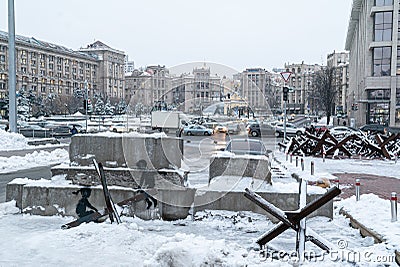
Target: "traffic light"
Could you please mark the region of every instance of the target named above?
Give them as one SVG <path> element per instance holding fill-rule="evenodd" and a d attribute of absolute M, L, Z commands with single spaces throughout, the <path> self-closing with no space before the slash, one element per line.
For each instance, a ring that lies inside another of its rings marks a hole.
<path fill-rule="evenodd" d="M 289 88 L 287 87 L 283 87 L 283 101 L 288 101 L 288 96 Z"/>

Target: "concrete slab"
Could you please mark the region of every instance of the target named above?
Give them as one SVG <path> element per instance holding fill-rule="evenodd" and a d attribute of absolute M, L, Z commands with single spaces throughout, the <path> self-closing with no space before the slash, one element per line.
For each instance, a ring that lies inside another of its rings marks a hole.
<path fill-rule="evenodd" d="M 58 179 L 51 181 L 47 180 L 35 181 L 28 179 L 17 179 L 7 184 L 7 190 L 6 201 L 16 200 L 16 204 L 23 212 L 38 215 L 58 215 L 77 216 L 75 211 L 76 206 L 81 197 L 80 194 L 72 194 L 76 191 L 83 187 L 81 186 L 72 184 L 59 175 Z M 158 202 L 157 207 L 161 217 L 165 220 L 173 220 L 184 219 L 189 215 L 189 211 L 194 201 L 195 189 L 185 188 L 179 188 L 175 189 L 157 189 L 153 196 Z M 134 196 L 138 194 L 139 190 L 128 188 L 110 186 L 109 189 L 112 199 L 116 203 Z M 104 195 L 101 186 L 91 187 L 91 194 L 88 200 L 91 204 L 99 209 L 106 207 L 104 199 Z M 138 205 L 125 215 L 131 216 L 139 214 L 144 214 L 146 210 L 146 205 Z"/>
<path fill-rule="evenodd" d="M 249 157 L 242 157 L 216 156 L 212 156 L 210 160 L 209 173 L 209 181 L 216 177 L 221 176 L 228 176 L 251 177 L 257 179 L 265 180 L 269 183 L 271 183 L 271 173 L 270 166 L 268 158 L 264 157 L 259 157 L 255 158 Z"/>
<path fill-rule="evenodd" d="M 170 168 L 171 166 L 181 167 L 181 160 L 183 157 L 183 139 L 174 137 L 155 137 L 151 135 L 113 134 L 114 135 L 90 134 L 76 135 L 71 138 L 69 149 L 70 162 L 75 165 L 86 166 L 90 165 L 93 158 L 105 164 L 111 163 L 118 167 L 140 168 L 155 169 Z"/>
<path fill-rule="evenodd" d="M 244 192 L 230 191 L 217 191 L 197 190 L 195 197 L 194 207 L 194 211 L 215 210 L 245 211 L 249 211 L 264 214 L 275 223 L 279 221 L 249 200 L 244 197 Z M 298 209 L 299 205 L 299 198 L 298 194 L 294 193 L 256 192 L 256 193 L 280 209 L 286 211 L 294 211 Z M 333 218 L 333 201 L 330 201 L 322 207 L 309 215 L 309 217 L 322 216 Z M 307 195 L 307 204 L 322 195 L 318 194 Z"/>
<path fill-rule="evenodd" d="M 143 188 L 171 188 L 177 186 L 185 186 L 187 179 L 187 174 L 180 171 L 163 169 L 157 170 L 121 168 L 109 168 L 105 167 L 104 170 L 108 184 L 110 185 L 121 186 L 129 188 L 139 188 L 138 184 Z M 66 174 L 65 179 L 72 181 L 73 184 L 89 186 L 93 186 L 102 185 L 94 166 L 81 166 L 83 167 L 76 166 L 70 167 L 63 165 L 52 167 L 51 171 L 53 176 Z"/>

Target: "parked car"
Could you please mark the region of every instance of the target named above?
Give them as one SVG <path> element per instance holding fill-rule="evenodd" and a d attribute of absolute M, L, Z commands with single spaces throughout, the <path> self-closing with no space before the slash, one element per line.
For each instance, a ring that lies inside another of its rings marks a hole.
<path fill-rule="evenodd" d="M 321 124 L 316 124 L 314 125 L 313 125 L 315 132 L 318 134 L 325 132 L 327 129 L 328 131 L 328 126 Z"/>
<path fill-rule="evenodd" d="M 242 155 L 264 155 L 268 156 L 268 152 L 263 143 L 258 139 L 231 139 L 233 140 L 229 141 L 224 151 L 228 151 L 235 154 Z"/>
<path fill-rule="evenodd" d="M 213 134 L 214 133 L 213 129 L 206 128 L 205 126 L 201 125 L 190 125 L 183 128 L 183 134 L 188 135 L 204 135 L 209 136 Z"/>
<path fill-rule="evenodd" d="M 133 127 L 131 127 L 125 123 L 115 123 L 117 124 L 112 124 L 109 129 L 109 131 L 115 132 L 118 133 L 128 132 L 132 132 L 137 130 L 137 128 Z"/>
<path fill-rule="evenodd" d="M 51 136 L 57 138 L 61 138 L 70 137 L 72 136 L 71 129 L 72 131 L 72 126 L 65 125 L 61 125 L 59 126 L 54 127 L 56 128 L 51 129 Z"/>
<path fill-rule="evenodd" d="M 377 133 L 385 134 L 388 127 L 384 125 L 380 124 L 367 124 L 360 127 L 360 130 L 364 132 Z"/>
<path fill-rule="evenodd" d="M 46 128 L 43 128 L 38 125 L 31 124 L 27 124 L 29 125 L 21 126 L 17 127 L 19 133 L 26 137 L 35 137 L 42 138 L 42 137 L 46 138 L 47 137 L 51 137 L 51 130 Z"/>
<path fill-rule="evenodd" d="M 352 134 L 362 135 L 362 133 L 361 131 L 357 129 L 352 127 L 341 126 L 337 126 L 330 129 L 331 136 L 332 135 L 335 137 L 341 138 L 349 135 Z"/>
<path fill-rule="evenodd" d="M 388 127 L 387 130 L 389 133 L 396 134 L 400 133 L 400 128 L 398 127 Z"/>
<path fill-rule="evenodd" d="M 215 132 L 222 133 L 227 133 L 228 131 L 228 130 L 227 126 L 220 124 L 215 127 Z"/>
<path fill-rule="evenodd" d="M 305 130 L 305 128 L 301 127 L 296 127 L 294 124 L 290 123 L 286 123 L 286 134 L 289 135 L 299 135 L 297 136 L 304 134 Z M 284 124 L 282 123 L 280 123 L 275 126 L 275 135 L 276 137 L 283 136 L 284 134 Z"/>
<path fill-rule="evenodd" d="M 259 123 L 251 123 L 253 124 L 248 124 L 246 128 L 249 136 L 257 137 L 261 136 L 261 127 Z"/>

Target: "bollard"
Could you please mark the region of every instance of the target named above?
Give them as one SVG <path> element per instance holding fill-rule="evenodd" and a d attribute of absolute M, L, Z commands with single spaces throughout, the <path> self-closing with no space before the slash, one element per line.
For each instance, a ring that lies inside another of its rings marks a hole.
<path fill-rule="evenodd" d="M 398 158 L 398 154 L 395 154 L 395 164 L 397 164 Z"/>
<path fill-rule="evenodd" d="M 298 167 L 298 156 L 296 156 L 296 167 Z"/>
<path fill-rule="evenodd" d="M 290 163 L 292 163 L 292 154 L 290 154 Z"/>
<path fill-rule="evenodd" d="M 360 179 L 356 179 L 355 188 L 356 186 L 356 201 L 359 201 L 360 199 Z"/>
<path fill-rule="evenodd" d="M 336 187 L 339 188 L 340 182 L 340 181 L 341 180 L 337 179 L 333 181 L 336 183 Z"/>
<path fill-rule="evenodd" d="M 314 163 L 315 162 L 311 161 L 311 175 L 314 175 Z"/>
<path fill-rule="evenodd" d="M 326 155 L 324 151 L 323 156 L 323 162 L 325 162 L 325 155 Z"/>
<path fill-rule="evenodd" d="M 288 161 L 288 153 L 286 153 L 286 161 Z"/>
<path fill-rule="evenodd" d="M 396 192 L 392 192 L 391 195 L 391 222 L 396 222 L 397 220 L 397 196 Z"/>
<path fill-rule="evenodd" d="M 301 158 L 301 166 L 303 172 L 304 170 L 304 160 L 305 159 Z"/>

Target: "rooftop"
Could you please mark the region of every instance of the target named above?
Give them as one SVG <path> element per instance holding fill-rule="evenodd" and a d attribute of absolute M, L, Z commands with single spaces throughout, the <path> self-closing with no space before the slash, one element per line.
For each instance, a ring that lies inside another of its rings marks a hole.
<path fill-rule="evenodd" d="M 63 53 L 72 54 L 76 56 L 84 57 L 92 59 L 97 59 L 97 57 L 83 53 L 79 51 L 75 51 L 69 48 L 67 48 L 63 46 L 39 40 L 33 37 L 27 37 L 19 35 L 15 35 L 16 41 L 16 43 L 23 44 L 39 48 L 39 49 L 43 49 L 56 51 L 60 53 Z M 8 32 L 5 32 L 0 30 L 0 39 L 4 39 L 4 40 L 8 41 Z"/>

